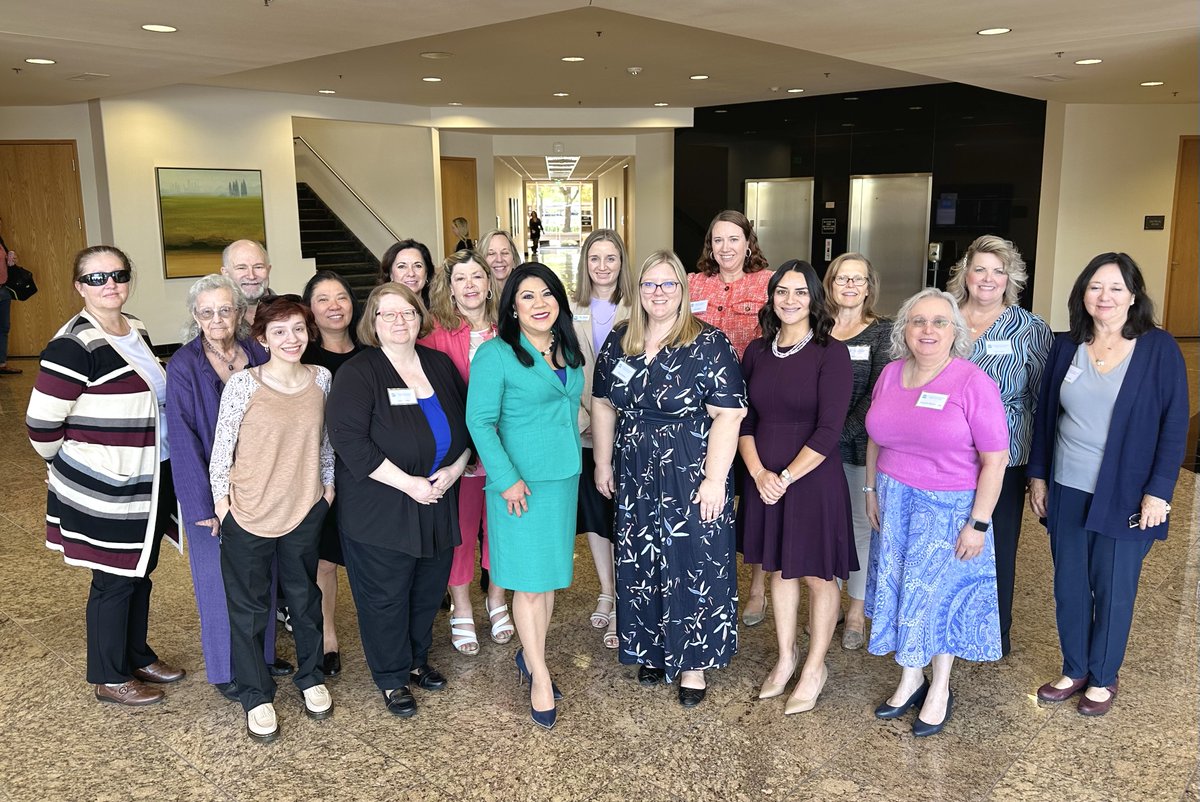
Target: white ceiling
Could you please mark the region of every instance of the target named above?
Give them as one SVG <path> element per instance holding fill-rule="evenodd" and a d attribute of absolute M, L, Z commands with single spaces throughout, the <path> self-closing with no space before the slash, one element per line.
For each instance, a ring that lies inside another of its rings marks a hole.
<path fill-rule="evenodd" d="M 0 0 L 0 89 L 0 105 L 49 105 L 75 102 L 184 83 L 306 93 L 329 87 L 343 97 L 437 107 L 453 102 L 485 107 L 647 107 L 656 102 L 692 107 L 787 97 L 786 88 L 804 88 L 806 96 L 952 80 L 1040 99 L 1083 103 L 1196 102 L 1198 97 L 1200 15 L 1193 0 L 1133 3 L 1128 0 L 1011 0 L 1002 4 L 935 0 L 859 0 L 834 4 L 805 0 L 572 0 L 444 0 L 435 3 L 401 0 L 237 0 L 163 4 L 161 0 Z M 176 34 L 142 32 L 142 23 L 166 23 L 180 28 Z M 1011 27 L 1010 35 L 983 38 L 973 32 L 989 26 Z M 429 49 L 454 53 L 451 59 L 433 61 L 419 57 Z M 23 62 L 30 57 L 52 58 L 57 64 L 37 67 Z M 1102 58 L 1100 65 L 1076 66 L 1075 59 Z M 83 73 L 103 73 L 110 77 L 71 81 Z M 445 78 L 437 85 L 419 80 L 428 74 Z M 1139 87 L 1147 80 L 1164 80 L 1164 87 Z M 708 81 L 688 80 L 695 72 L 711 75 Z M 644 68 L 637 78 L 625 72 L 631 65 Z M 1034 77 L 1047 73 L 1065 79 L 1051 82 Z M 582 63 L 562 63 L 568 55 L 585 57 Z"/>

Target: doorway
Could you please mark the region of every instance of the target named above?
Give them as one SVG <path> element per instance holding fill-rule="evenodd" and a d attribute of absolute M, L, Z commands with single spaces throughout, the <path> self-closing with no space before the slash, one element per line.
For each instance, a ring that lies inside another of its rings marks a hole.
<path fill-rule="evenodd" d="M 1200 219 L 1200 198 L 1197 185 L 1200 171 L 1200 136 L 1182 136 L 1180 142 L 1172 220 L 1172 231 L 1164 307 L 1164 328 L 1176 337 L 1200 337 L 1200 265 L 1198 261 L 1198 223 Z"/>
<path fill-rule="evenodd" d="M 875 308 L 882 314 L 893 315 L 905 300 L 925 286 L 932 189 L 932 173 L 851 176 L 848 249 L 868 256 L 879 274 L 881 287 Z"/>
<path fill-rule="evenodd" d="M 454 231 L 451 223 L 456 218 L 461 217 L 466 219 L 469 230 L 469 238 L 476 242 L 481 232 L 478 219 L 478 204 L 476 162 L 474 158 L 462 157 L 440 157 L 441 173 L 442 215 L 443 245 L 442 258 L 454 253 L 459 237 Z"/>

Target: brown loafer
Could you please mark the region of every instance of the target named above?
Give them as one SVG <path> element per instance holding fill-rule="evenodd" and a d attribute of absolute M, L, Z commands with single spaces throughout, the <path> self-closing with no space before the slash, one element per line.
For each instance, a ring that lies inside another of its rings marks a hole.
<path fill-rule="evenodd" d="M 162 701 L 164 697 L 163 691 L 148 687 L 137 679 L 133 679 L 119 685 L 111 686 L 104 684 L 95 684 L 95 696 L 98 701 L 129 706 L 142 706 L 156 703 Z"/>
<path fill-rule="evenodd" d="M 1045 684 L 1040 687 L 1037 692 L 1037 698 L 1042 701 L 1051 702 L 1061 702 L 1066 700 L 1083 690 L 1087 683 L 1087 677 L 1077 679 L 1073 679 L 1069 685 L 1064 688 L 1056 688 L 1052 681 Z"/>
<path fill-rule="evenodd" d="M 1109 711 L 1117 694 L 1118 686 L 1116 682 L 1111 686 L 1105 686 L 1110 693 L 1109 698 L 1103 701 L 1096 701 L 1089 698 L 1085 695 L 1080 698 L 1077 709 L 1081 715 L 1090 716 L 1103 716 Z"/>
<path fill-rule="evenodd" d="M 142 681 L 162 684 L 175 682 L 183 678 L 187 674 L 184 669 L 177 668 L 158 660 L 149 665 L 133 670 L 134 677 Z"/>

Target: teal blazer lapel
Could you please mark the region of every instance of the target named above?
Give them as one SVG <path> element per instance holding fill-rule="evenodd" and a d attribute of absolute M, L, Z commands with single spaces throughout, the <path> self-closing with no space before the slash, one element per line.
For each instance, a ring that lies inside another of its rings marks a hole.
<path fill-rule="evenodd" d="M 568 367 L 568 379 L 566 383 L 561 382 L 540 352 L 533 347 L 524 334 L 520 334 L 520 341 L 523 348 L 530 354 L 534 361 L 533 369 L 535 374 L 551 385 L 557 392 L 566 395 L 572 380 L 571 371 Z"/>

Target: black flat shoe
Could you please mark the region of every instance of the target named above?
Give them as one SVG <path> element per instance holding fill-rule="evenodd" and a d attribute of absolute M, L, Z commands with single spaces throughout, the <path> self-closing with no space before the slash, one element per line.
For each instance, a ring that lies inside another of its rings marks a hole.
<path fill-rule="evenodd" d="M 296 668 L 289 662 L 281 658 L 275 660 L 273 664 L 268 665 L 268 671 L 270 675 L 274 677 L 292 675 Z"/>
<path fill-rule="evenodd" d="M 680 686 L 678 694 L 679 702 L 683 707 L 688 708 L 696 707 L 706 698 L 706 688 L 701 689 L 689 688 Z"/>
<path fill-rule="evenodd" d="M 439 671 L 428 664 L 426 664 L 417 669 L 410 671 L 410 682 L 425 690 L 433 691 L 442 689 L 447 685 L 447 680 Z"/>
<path fill-rule="evenodd" d="M 898 706 L 892 706 L 888 704 L 886 699 L 875 709 L 874 714 L 878 719 L 894 719 L 900 717 L 911 708 L 922 706 L 930 686 L 927 679 L 910 697 L 907 701 Z"/>
<path fill-rule="evenodd" d="M 665 682 L 665 670 L 642 665 L 639 669 L 638 674 L 638 682 L 644 686 L 653 686 Z"/>
<path fill-rule="evenodd" d="M 912 732 L 915 737 L 926 737 L 940 733 L 951 719 L 954 703 L 954 696 L 952 691 L 949 691 L 946 709 L 943 721 L 935 725 L 927 723 L 918 716 L 912 726 Z"/>
<path fill-rule="evenodd" d="M 407 685 L 384 694 L 386 706 L 389 712 L 399 717 L 406 718 L 414 716 L 417 711 L 416 701 Z"/>
<path fill-rule="evenodd" d="M 235 702 L 240 700 L 240 689 L 235 680 L 223 683 L 217 683 L 213 686 L 227 699 Z"/>
<path fill-rule="evenodd" d="M 342 666 L 340 658 L 340 653 L 336 651 L 324 653 L 322 665 L 322 672 L 325 677 L 334 677 L 339 675 L 342 670 Z"/>

